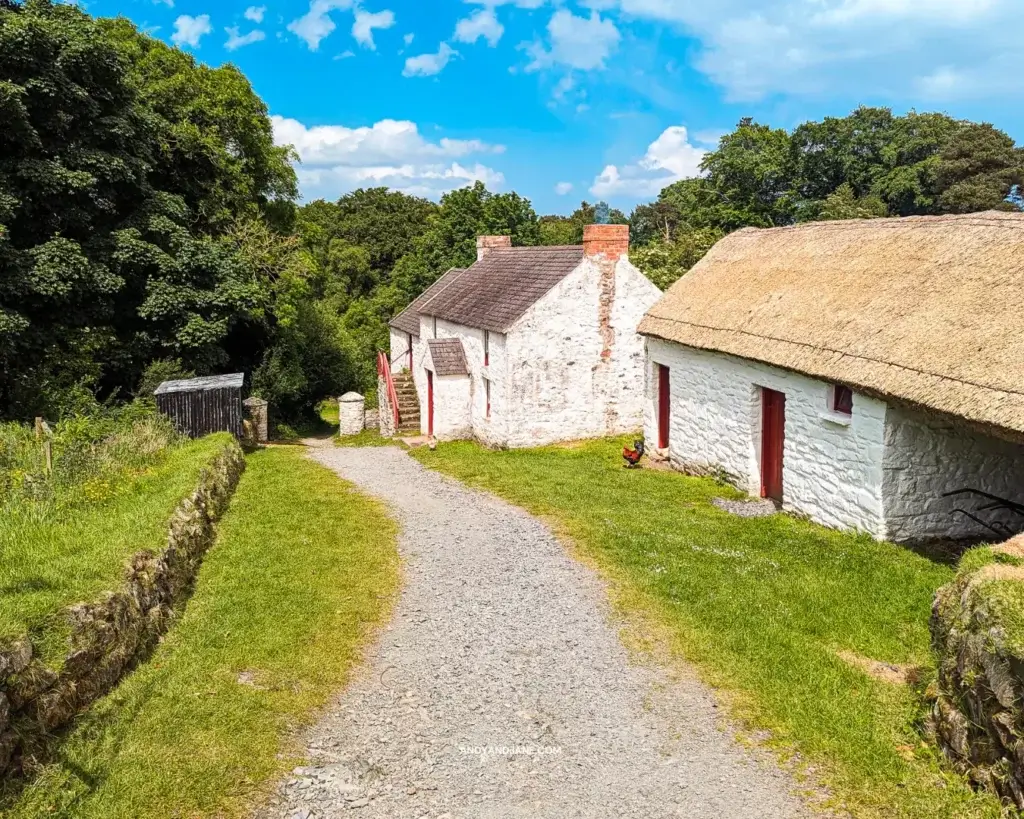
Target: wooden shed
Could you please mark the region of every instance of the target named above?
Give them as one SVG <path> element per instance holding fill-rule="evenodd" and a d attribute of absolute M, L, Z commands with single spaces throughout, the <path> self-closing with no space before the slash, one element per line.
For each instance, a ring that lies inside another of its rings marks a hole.
<path fill-rule="evenodd" d="M 218 432 L 229 432 L 240 438 L 243 433 L 243 398 L 244 374 L 240 373 L 163 382 L 154 393 L 159 411 L 171 419 L 177 429 L 190 437 L 195 438 Z"/>

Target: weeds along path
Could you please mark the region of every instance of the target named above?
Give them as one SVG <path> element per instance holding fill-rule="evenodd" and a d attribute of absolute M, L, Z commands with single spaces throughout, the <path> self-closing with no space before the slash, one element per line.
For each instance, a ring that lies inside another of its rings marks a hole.
<path fill-rule="evenodd" d="M 520 509 L 426 470 L 398 448 L 339 449 L 313 451 L 312 456 L 392 507 L 402 527 L 400 549 L 405 561 L 405 586 L 393 620 L 361 674 L 308 738 L 310 766 L 295 771 L 260 817 L 329 817 L 353 811 L 362 817 L 690 817 L 782 817 L 803 815 L 789 776 L 746 751 L 716 726 L 717 715 L 710 692 L 694 680 L 681 680 L 631 662 L 613 627 L 603 589 L 593 573 L 570 558 L 546 526 Z"/>

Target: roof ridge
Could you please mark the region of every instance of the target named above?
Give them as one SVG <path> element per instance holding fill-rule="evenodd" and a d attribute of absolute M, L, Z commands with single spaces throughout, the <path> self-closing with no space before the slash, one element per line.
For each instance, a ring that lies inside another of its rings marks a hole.
<path fill-rule="evenodd" d="M 995 211 L 991 210 L 967 214 L 920 215 L 901 217 L 889 217 L 866 219 L 855 219 L 816 221 L 764 228 L 748 227 L 735 231 L 733 235 L 759 235 L 769 232 L 800 231 L 812 229 L 837 230 L 868 227 L 874 229 L 927 228 L 953 223 L 962 225 L 998 227 L 1016 229 L 1024 228 L 1024 212 Z"/>

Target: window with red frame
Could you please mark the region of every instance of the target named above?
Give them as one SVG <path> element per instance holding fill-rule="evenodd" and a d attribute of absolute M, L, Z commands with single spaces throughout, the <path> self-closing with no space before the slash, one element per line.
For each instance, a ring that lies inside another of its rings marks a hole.
<path fill-rule="evenodd" d="M 852 415 L 853 407 L 853 393 L 850 388 L 842 385 L 834 385 L 832 388 L 831 410 L 837 413 L 845 415 Z"/>
<path fill-rule="evenodd" d="M 486 408 L 486 418 L 490 419 L 491 415 L 491 383 L 489 379 L 485 379 Z"/>
<path fill-rule="evenodd" d="M 490 332 L 485 329 L 483 342 L 484 348 L 484 366 L 489 366 L 489 352 Z"/>

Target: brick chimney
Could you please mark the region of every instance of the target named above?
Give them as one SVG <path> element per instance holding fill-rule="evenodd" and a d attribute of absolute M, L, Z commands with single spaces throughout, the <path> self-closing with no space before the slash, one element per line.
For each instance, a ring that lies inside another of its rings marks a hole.
<path fill-rule="evenodd" d="M 482 260 L 492 249 L 507 248 L 512 248 L 511 236 L 480 236 L 477 240 L 477 245 L 478 261 Z"/>
<path fill-rule="evenodd" d="M 593 224 L 584 227 L 584 252 L 587 257 L 602 255 L 608 259 L 616 261 L 620 258 L 628 255 L 630 242 L 629 225 Z"/>

